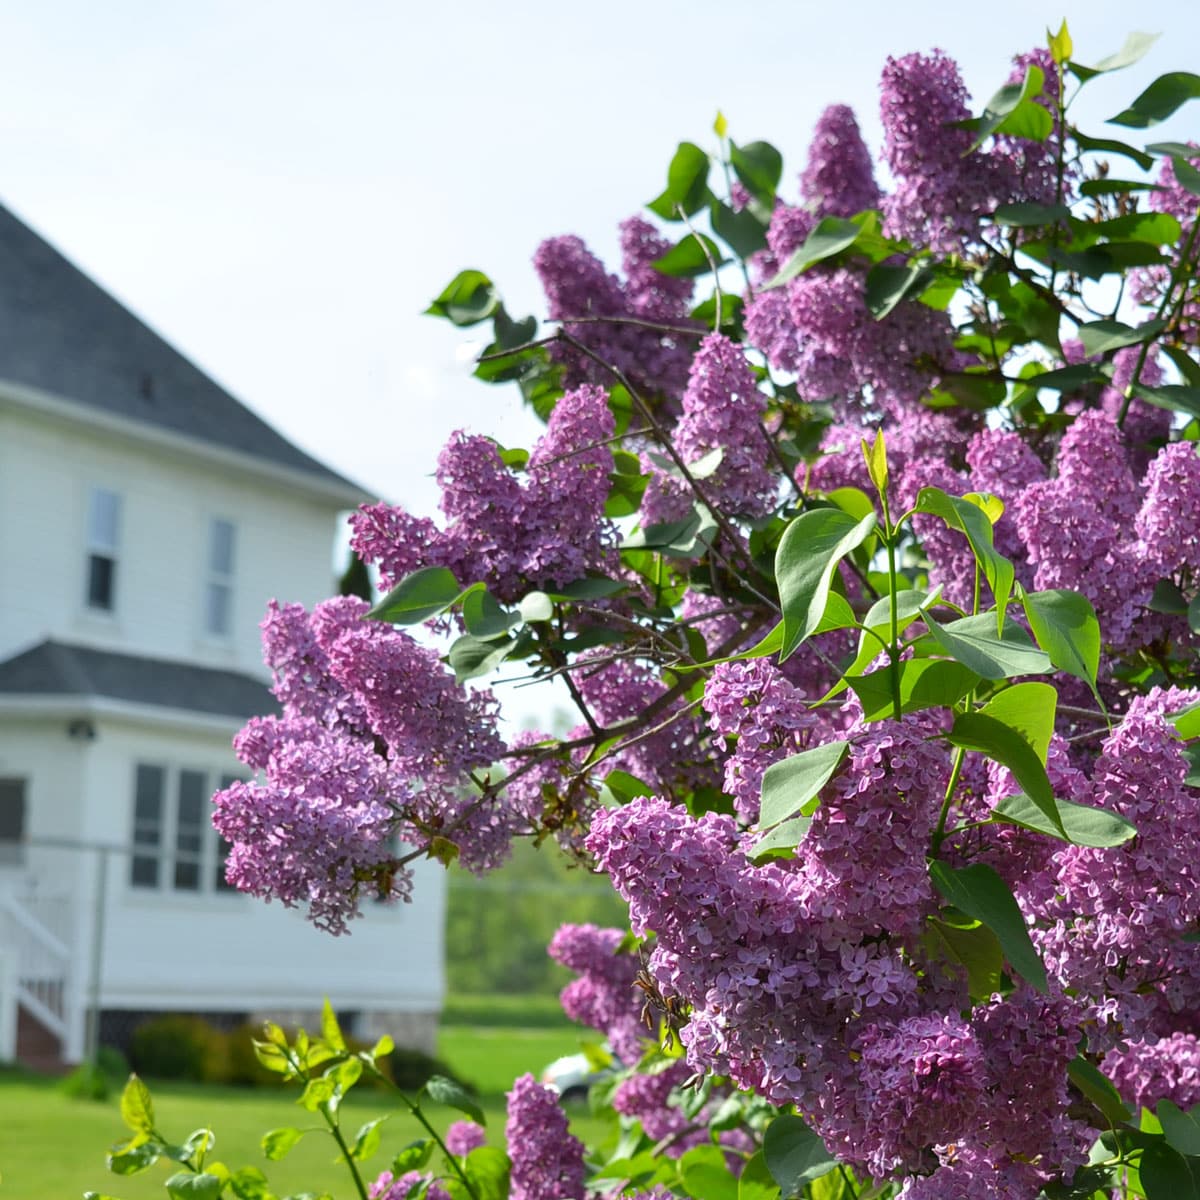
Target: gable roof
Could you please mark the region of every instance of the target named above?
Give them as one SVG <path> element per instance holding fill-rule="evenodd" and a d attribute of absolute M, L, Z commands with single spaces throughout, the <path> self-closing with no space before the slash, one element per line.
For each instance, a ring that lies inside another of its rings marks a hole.
<path fill-rule="evenodd" d="M 144 423 L 162 430 L 291 469 L 365 498 L 364 490 L 298 448 L 232 396 L 8 210 L 0 204 L 0 378 L 97 410 L 108 416 Z"/>
<path fill-rule="evenodd" d="M 244 718 L 278 711 L 278 705 L 265 683 L 244 673 L 121 653 L 48 640 L 0 663 L 0 696 L 74 697 L 100 698 L 211 715 Z"/>

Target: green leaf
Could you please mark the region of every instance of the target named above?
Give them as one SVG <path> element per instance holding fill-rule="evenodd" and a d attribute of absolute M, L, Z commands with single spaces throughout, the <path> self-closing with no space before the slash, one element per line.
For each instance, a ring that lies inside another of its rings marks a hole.
<path fill-rule="evenodd" d="M 1160 35 L 1137 32 L 1128 35 L 1121 49 L 1112 55 L 1108 56 L 1092 67 L 1086 67 L 1074 62 L 1070 63 L 1070 68 L 1083 82 L 1098 74 L 1116 71 L 1138 62 L 1149 50 Z"/>
<path fill-rule="evenodd" d="M 775 1118 L 765 1131 L 762 1148 L 768 1169 L 785 1196 L 793 1196 L 807 1184 L 823 1176 L 836 1166 L 836 1161 L 829 1153 L 820 1137 L 800 1117 L 784 1113 Z"/>
<path fill-rule="evenodd" d="M 1132 128 L 1146 128 L 1159 123 L 1169 117 L 1188 100 L 1200 97 L 1200 76 L 1186 72 L 1171 72 L 1161 76 L 1142 92 L 1129 108 L 1110 119 L 1109 123 Z"/>
<path fill-rule="evenodd" d="M 1183 1155 L 1200 1156 L 1200 1122 L 1195 1114 L 1195 1110 L 1186 1113 L 1169 1100 L 1164 1099 L 1157 1104 L 1156 1112 L 1168 1145 Z"/>
<path fill-rule="evenodd" d="M 113 1149 L 106 1158 L 107 1168 L 111 1173 L 122 1176 L 128 1176 L 142 1172 L 155 1163 L 162 1155 L 164 1148 L 161 1142 L 151 1139 L 140 1141 L 134 1141 Z"/>
<path fill-rule="evenodd" d="M 714 232 L 731 247 L 740 258 L 746 259 L 766 246 L 766 228 L 751 205 L 737 212 L 728 204 L 714 200 L 710 208 L 710 218 Z"/>
<path fill-rule="evenodd" d="M 1200 736 L 1200 702 L 1196 702 L 1173 714 L 1168 717 L 1169 722 L 1173 725 L 1179 737 L 1185 741 L 1189 741 Z"/>
<path fill-rule="evenodd" d="M 667 185 L 663 193 L 647 206 L 656 214 L 665 219 L 674 221 L 680 219 L 678 209 L 682 209 L 685 216 L 691 216 L 705 204 L 709 195 L 707 183 L 709 168 L 709 158 L 705 152 L 693 143 L 683 141 L 678 147 L 669 165 Z"/>
<path fill-rule="evenodd" d="M 950 496 L 939 488 L 928 487 L 920 489 L 914 511 L 938 516 L 950 528 L 964 533 L 995 597 L 997 633 L 1003 629 L 1003 617 L 1011 594 L 1015 576 L 1013 563 L 994 549 L 992 523 L 980 507 L 968 499 Z"/>
<path fill-rule="evenodd" d="M 1053 118 L 1035 99 L 1043 90 L 1046 76 L 1040 67 L 1030 64 L 1021 83 L 1009 83 L 1000 88 L 989 101 L 982 116 L 975 125 L 975 138 L 970 149 L 975 150 L 989 137 L 998 132 L 1037 141 L 1044 141 L 1053 130 Z"/>
<path fill-rule="evenodd" d="M 236 1200 L 273 1200 L 266 1176 L 255 1166 L 245 1166 L 232 1173 L 229 1180 L 229 1188 Z"/>
<path fill-rule="evenodd" d="M 1107 381 L 1099 369 L 1091 364 L 1083 363 L 1040 373 L 1030 376 L 1023 381 L 1028 385 L 1039 389 L 1044 388 L 1057 391 L 1073 391 L 1090 383 Z"/>
<path fill-rule="evenodd" d="M 762 778 L 762 797 L 758 828 L 765 829 L 798 814 L 808 817 L 815 810 L 820 792 L 836 771 L 849 751 L 849 741 L 839 740 L 793 755 L 768 767 Z"/>
<path fill-rule="evenodd" d="M 464 1170 L 475 1190 L 478 1200 L 506 1200 L 509 1195 L 510 1162 L 506 1154 L 497 1148 L 489 1146 L 479 1146 L 472 1150 L 465 1159 Z"/>
<path fill-rule="evenodd" d="M 468 327 L 479 323 L 493 315 L 499 305 L 499 299 L 491 280 L 480 271 L 468 269 L 460 272 L 424 312 L 429 315 L 444 317 L 459 327 Z"/>
<path fill-rule="evenodd" d="M 940 958 L 966 974 L 970 999 L 977 1002 L 987 999 L 1000 990 L 1004 956 L 999 940 L 991 929 L 978 920 L 962 923 L 931 916 L 925 939 L 926 949 L 936 958 Z"/>
<path fill-rule="evenodd" d="M 460 637 L 451 645 L 447 656 L 449 664 L 454 671 L 458 683 L 489 674 L 505 659 L 515 644 L 510 638 L 500 642 L 483 641 L 468 634 Z"/>
<path fill-rule="evenodd" d="M 272 1161 L 278 1161 L 284 1158 L 287 1154 L 304 1135 L 306 1131 L 289 1127 L 285 1127 L 270 1131 L 264 1135 L 261 1141 L 261 1148 L 266 1158 Z"/>
<path fill-rule="evenodd" d="M 992 868 L 984 864 L 974 864 L 955 870 L 940 861 L 932 861 L 929 866 L 930 876 L 935 887 L 948 902 L 966 915 L 987 925 L 996 935 L 1011 967 L 1036 989 L 1044 994 L 1049 989 L 1045 969 L 1032 943 L 1021 912 L 1007 885 Z"/>
<path fill-rule="evenodd" d="M 195 1174 L 188 1172 L 178 1172 L 165 1181 L 168 1196 L 173 1200 L 219 1200 L 222 1187 L 222 1180 L 216 1175 L 205 1172 Z"/>
<path fill-rule="evenodd" d="M 755 842 L 749 853 L 749 857 L 756 861 L 767 858 L 782 857 L 793 857 L 793 852 L 804 837 L 811 823 L 811 819 L 806 816 L 780 822 Z"/>
<path fill-rule="evenodd" d="M 761 290 L 776 288 L 796 277 L 816 263 L 832 257 L 853 245 L 861 233 L 861 226 L 853 221 L 836 217 L 826 217 L 815 227 L 801 247 L 796 250 L 776 275 Z"/>
<path fill-rule="evenodd" d="M 1066 835 L 1046 769 L 1035 750 L 1018 730 L 983 712 L 966 712 L 955 715 L 953 726 L 947 737 L 951 744 L 964 749 L 983 753 L 1009 769 L 1019 785 L 1065 839 Z"/>
<path fill-rule="evenodd" d="M 480 1106 L 462 1086 L 450 1079 L 440 1075 L 433 1075 L 425 1084 L 423 1090 L 435 1102 L 458 1110 L 469 1116 L 479 1124 L 486 1126 L 486 1116 Z"/>
<path fill-rule="evenodd" d="M 1035 752 L 1042 763 L 1046 762 L 1049 744 L 1054 731 L 1057 701 L 1057 692 L 1051 685 L 1039 682 L 1023 682 L 1009 687 L 999 692 L 981 709 L 982 713 L 999 721 L 1018 732 Z"/>
<path fill-rule="evenodd" d="M 951 707 L 980 683 L 980 676 L 962 664 L 953 660 L 924 658 L 903 661 L 899 664 L 901 713 L 906 714 L 934 707 Z M 865 721 L 870 722 L 894 716 L 894 693 L 892 685 L 893 664 L 888 665 L 867 675 L 848 676 L 847 680 L 862 704 Z"/>
<path fill-rule="evenodd" d="M 146 1084 L 134 1073 L 129 1079 L 123 1091 L 120 1102 L 120 1114 L 126 1126 L 136 1133 L 152 1134 L 154 1130 L 154 1115 L 152 1098 Z"/>
<path fill-rule="evenodd" d="M 403 579 L 368 612 L 368 618 L 401 625 L 417 624 L 442 612 L 458 598 L 462 590 L 452 572 L 443 567 L 426 567 L 410 574 Z"/>
<path fill-rule="evenodd" d="M 1177 385 L 1164 385 L 1149 387 L 1141 383 L 1137 390 L 1137 397 L 1151 404 L 1168 410 L 1200 415 L 1200 387 Z"/>
<path fill-rule="evenodd" d="M 518 608 L 521 618 L 525 621 L 530 623 L 545 622 L 551 620 L 554 614 L 554 607 L 552 599 L 545 592 L 535 591 L 529 593 L 520 600 Z"/>
<path fill-rule="evenodd" d="M 1110 848 L 1123 844 L 1136 836 L 1137 828 L 1119 814 L 1057 797 L 1056 810 L 1065 831 L 1067 840 L 1077 845 L 1102 848 Z M 1057 838 L 1063 838 L 1054 822 L 1024 793 L 1016 793 L 1001 800 L 992 810 L 992 818 Z"/>
<path fill-rule="evenodd" d="M 863 440 L 863 448 L 869 477 L 877 492 L 882 496 L 887 490 L 889 477 L 885 438 L 882 428 L 878 428 L 873 444 L 868 447 L 866 440 Z"/>
<path fill-rule="evenodd" d="M 321 1032 L 323 1040 L 336 1051 L 342 1052 L 346 1051 L 346 1044 L 335 1012 L 330 1002 L 326 996 L 323 1003 L 321 1019 Z"/>
<path fill-rule="evenodd" d="M 1187 786 L 1200 788 L 1200 743 L 1192 745 L 1185 747 L 1183 751 L 1183 756 L 1188 766 L 1188 772 L 1183 782 Z"/>
<path fill-rule="evenodd" d="M 994 614 L 988 613 L 959 619 L 939 626 L 927 612 L 924 619 L 931 636 L 949 656 L 959 661 L 985 679 L 996 680 L 1021 675 L 1050 673 L 1052 665 L 1048 656 L 1036 648 L 1025 632 L 1012 621 L 1006 622 L 1001 637 L 996 636 Z"/>
<path fill-rule="evenodd" d="M 411 1142 L 399 1151 L 392 1161 L 391 1170 L 394 1175 L 401 1175 L 413 1170 L 419 1170 L 427 1164 L 432 1156 L 436 1144 L 432 1138 L 421 1138 Z"/>
<path fill-rule="evenodd" d="M 731 1173 L 722 1150 L 710 1144 L 695 1147 L 683 1154 L 679 1160 L 679 1174 L 686 1194 L 696 1200 L 738 1200 L 738 1181 Z"/>
<path fill-rule="evenodd" d="M 738 1179 L 738 1187 L 737 1200 L 780 1200 L 781 1190 L 774 1180 L 766 1164 L 765 1155 L 759 1150 L 747 1159 Z"/>
<path fill-rule="evenodd" d="M 780 662 L 786 660 L 800 644 L 815 632 L 825 612 L 834 574 L 842 558 L 859 545 L 874 531 L 877 521 L 873 512 L 857 522 L 837 508 L 821 508 L 806 512 L 795 518 L 785 530 L 776 553 L 775 570 L 783 614 L 783 639 L 780 651 Z"/>
<path fill-rule="evenodd" d="M 1147 171 L 1153 167 L 1155 158 L 1138 149 L 1118 140 L 1091 137 L 1075 130 L 1074 137 L 1081 149 L 1095 153 L 1116 154 L 1130 159 Z"/>
<path fill-rule="evenodd" d="M 367 1161 L 378 1152 L 381 1140 L 381 1133 L 380 1126 L 389 1118 L 390 1114 L 383 1116 L 367 1122 L 361 1125 L 350 1148 L 349 1156 L 356 1161 Z M 343 1157 L 338 1161 L 344 1161 Z"/>
<path fill-rule="evenodd" d="M 660 273 L 672 277 L 689 278 L 701 276 L 728 261 L 722 253 L 720 247 L 707 235 L 690 232 L 651 265 Z"/>
<path fill-rule="evenodd" d="M 335 1091 L 335 1081 L 330 1078 L 323 1076 L 308 1080 L 297 1102 L 311 1112 L 317 1112 L 322 1106 L 327 1104 L 334 1099 Z"/>
<path fill-rule="evenodd" d="M 1091 602 L 1080 593 L 1063 589 L 1036 592 L 1023 592 L 1022 597 L 1024 611 L 1039 645 L 1045 651 L 1054 667 L 1082 680 L 1095 690 L 1100 653 L 1101 636 L 1099 623 Z"/>
<path fill-rule="evenodd" d="M 1190 158 L 1194 156 L 1195 152 L 1189 148 L 1187 157 L 1174 155 L 1172 161 L 1176 182 L 1192 195 L 1200 196 L 1200 170 L 1193 166 Z"/>
<path fill-rule="evenodd" d="M 756 141 L 740 146 L 730 143 L 730 162 L 738 178 L 754 197 L 762 203 L 768 212 L 773 208 L 776 191 L 782 175 L 783 159 L 776 147 L 764 141 Z"/>
<path fill-rule="evenodd" d="M 1101 356 L 1113 350 L 1140 343 L 1161 331 L 1165 322 L 1153 321 L 1135 328 L 1116 320 L 1099 320 L 1079 326 L 1078 335 L 1087 356 Z"/>
<path fill-rule="evenodd" d="M 1067 21 L 1063 18 L 1058 33 L 1051 33 L 1047 29 L 1047 45 L 1055 64 L 1061 66 L 1069 61 L 1073 52 L 1073 42 L 1068 28 Z"/>
<path fill-rule="evenodd" d="M 1132 1115 L 1112 1082 L 1096 1067 L 1084 1057 L 1077 1055 L 1068 1065 L 1067 1070 L 1070 1080 L 1113 1126 L 1118 1126 L 1130 1120 Z"/>
<path fill-rule="evenodd" d="M 881 320 L 891 313 L 905 299 L 916 299 L 935 278 L 935 271 L 928 264 L 911 259 L 907 264 L 899 266 L 882 263 L 875 265 L 868 274 L 866 282 L 866 302 L 868 310 L 876 320 Z"/>
<path fill-rule="evenodd" d="M 857 676 L 886 649 L 885 644 L 891 630 L 892 596 L 885 593 L 868 611 L 863 619 L 856 656 L 843 672 L 843 676 L 818 703 L 823 703 L 844 691 L 851 676 Z M 902 589 L 896 592 L 896 621 L 898 634 L 906 631 L 941 592 L 933 594 L 920 590 Z"/>
<path fill-rule="evenodd" d="M 653 795 L 652 790 L 645 782 L 622 770 L 617 769 L 612 771 L 605 777 L 604 784 L 621 805 L 637 797 Z"/>
<path fill-rule="evenodd" d="M 503 608 L 482 583 L 476 583 L 462 594 L 462 615 L 468 633 L 481 640 L 492 640 L 507 633 L 519 620 L 517 614 Z"/>
<path fill-rule="evenodd" d="M 993 218 L 998 225 L 1021 228 L 1042 227 L 1068 221 L 1072 215 L 1070 208 L 1064 205 L 1052 205 L 1024 202 L 1003 204 L 994 211 Z"/>
<path fill-rule="evenodd" d="M 1139 1177 L 1146 1200 L 1200 1200 L 1200 1193 L 1188 1161 L 1178 1152 L 1163 1142 L 1154 1141 L 1143 1151 L 1139 1165 Z"/>

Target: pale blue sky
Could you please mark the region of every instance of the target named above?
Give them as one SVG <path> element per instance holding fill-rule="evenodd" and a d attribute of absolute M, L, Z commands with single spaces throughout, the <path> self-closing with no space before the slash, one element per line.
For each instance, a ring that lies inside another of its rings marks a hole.
<path fill-rule="evenodd" d="M 541 309 L 530 257 L 541 237 L 574 231 L 611 256 L 617 222 L 658 192 L 674 144 L 684 138 L 707 145 L 715 109 L 725 110 L 735 140 L 771 139 L 785 154 L 785 195 L 792 195 L 812 124 L 827 102 L 852 103 L 873 146 L 878 147 L 877 80 L 886 56 L 939 45 L 959 59 L 977 104 L 1005 79 L 1010 54 L 1039 43 L 1066 11 L 1081 62 L 1100 59 L 1147 22 L 1165 35 L 1142 65 L 1095 83 L 1085 111 L 1097 126 L 1163 71 L 1200 68 L 1200 2 L 1177 0 L 1152 6 L 1072 2 L 1060 11 L 1018 0 L 997 11 L 977 4 L 660 2 L 457 4 L 260 2 L 256 1 L 50 3 L 0 6 L 4 61 L 0 76 L 0 198 L 225 385 L 303 446 L 380 493 L 426 511 L 435 499 L 428 472 L 449 431 L 463 425 L 519 445 L 532 429 L 513 394 L 470 381 L 457 332 L 418 313 L 460 266 L 479 266 L 496 278 L 515 313 Z M 1200 125 L 1200 103 L 1170 124 L 1131 141 L 1186 136 Z"/>

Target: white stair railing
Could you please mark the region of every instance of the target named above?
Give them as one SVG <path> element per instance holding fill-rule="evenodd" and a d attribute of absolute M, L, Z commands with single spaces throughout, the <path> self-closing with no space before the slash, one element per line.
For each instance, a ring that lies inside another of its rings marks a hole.
<path fill-rule="evenodd" d="M 70 995 L 69 980 L 72 958 L 71 950 L 63 935 L 66 931 L 69 910 L 66 898 L 39 896 L 30 900 L 19 899 L 12 893 L 0 892 L 0 947 L 4 948 L 11 970 L 15 976 L 14 998 L 65 1044 L 70 1026 L 69 999 Z"/>

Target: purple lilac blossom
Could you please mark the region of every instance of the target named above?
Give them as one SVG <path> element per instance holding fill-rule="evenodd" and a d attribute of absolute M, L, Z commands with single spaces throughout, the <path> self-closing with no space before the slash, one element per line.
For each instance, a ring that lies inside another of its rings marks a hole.
<path fill-rule="evenodd" d="M 564 394 L 551 414 L 546 429 L 530 454 L 524 485 L 504 463 L 493 441 L 456 432 L 441 454 L 437 478 L 442 490 L 441 506 L 448 523 L 441 529 L 384 505 L 365 506 L 351 517 L 352 545 L 364 559 L 380 566 L 383 586 L 390 587 L 417 567 L 444 566 L 462 583 L 484 582 L 501 601 L 514 601 L 530 589 L 561 586 L 607 564 L 617 535 L 604 513 L 613 461 L 609 443 L 615 426 L 603 389 L 586 385 Z M 420 534 L 417 552 L 404 538 L 415 529 Z"/>
<path fill-rule="evenodd" d="M 1047 926 L 1034 931 L 1049 972 L 1095 1005 L 1100 1028 L 1092 1035 L 1093 1045 L 1108 1039 L 1152 1037 L 1172 1014 L 1194 1010 L 1197 998 L 1194 974 L 1185 979 L 1182 934 L 1200 925 L 1200 874 L 1193 848 L 1200 837 L 1200 791 L 1184 784 L 1188 768 L 1181 743 L 1167 717 L 1199 699 L 1200 692 L 1156 689 L 1134 699 L 1120 724 L 1104 741 L 1084 801 L 1121 814 L 1138 828 L 1136 840 L 1105 849 L 1069 845 L 1055 852 L 1053 890 L 1040 915 Z"/>
<path fill-rule="evenodd" d="M 1023 83 L 1031 66 L 1041 69 L 1044 80 L 1042 88 L 1032 99 L 1049 111 L 1055 121 L 1050 135 L 1042 142 L 1013 135 L 999 134 L 991 157 L 997 177 L 998 202 L 1043 204 L 1070 203 L 1073 198 L 1069 191 L 1078 172 L 1068 162 L 1064 164 L 1061 187 L 1058 174 L 1058 160 L 1062 135 L 1062 124 L 1058 117 L 1060 79 L 1059 71 L 1049 51 L 1044 46 L 1015 56 L 1013 69 L 1006 82 L 1011 85 Z"/>
<path fill-rule="evenodd" d="M 807 164 L 800 178 L 800 194 L 819 217 L 831 216 L 848 217 L 879 205 L 881 194 L 874 178 L 871 156 L 864 142 L 852 109 L 837 103 L 826 108 L 818 119 L 809 147 Z"/>
<path fill-rule="evenodd" d="M 451 1200 L 450 1193 L 437 1182 L 427 1173 L 415 1170 L 394 1177 L 391 1171 L 383 1171 L 370 1186 L 368 1193 L 370 1200 L 408 1200 L 409 1194 L 417 1194 L 417 1189 L 422 1185 L 428 1183 L 428 1189 L 422 1193 L 424 1200 Z"/>
<path fill-rule="evenodd" d="M 1190 572 L 1192 580 L 1200 580 L 1200 456 L 1196 442 L 1182 441 L 1165 446 L 1151 463 L 1144 480 L 1145 498 L 1137 514 L 1135 526 L 1140 542 L 1141 555 L 1159 578 L 1177 575 L 1182 569 Z"/>
<path fill-rule="evenodd" d="M 1153 1109 L 1159 1100 L 1166 1099 L 1185 1110 L 1200 1102 L 1200 1040 L 1192 1033 L 1176 1033 L 1163 1038 L 1146 1041 L 1132 1041 L 1123 1049 L 1114 1049 L 1103 1059 L 1102 1068 L 1128 1102 L 1137 1110 L 1144 1106 Z"/>
<path fill-rule="evenodd" d="M 639 1060 L 646 1030 L 641 1020 L 642 995 L 633 987 L 639 964 L 632 954 L 617 952 L 625 934 L 620 930 L 589 925 L 565 924 L 558 929 L 547 948 L 550 957 L 580 976 L 564 987 L 560 997 L 563 1009 L 570 1018 L 604 1033 L 617 1059 L 631 1065 Z"/>
<path fill-rule="evenodd" d="M 546 294 L 549 317 L 566 322 L 562 327 L 605 363 L 618 370 L 639 389 L 677 399 L 684 385 L 693 342 L 687 334 L 675 334 L 620 320 L 625 317 L 689 326 L 688 309 L 691 287 L 684 293 L 678 282 L 664 276 L 661 284 L 650 279 L 652 259 L 668 247 L 645 222 L 635 216 L 622 227 L 622 248 L 632 276 L 627 285 L 611 274 L 577 236 L 563 236 L 545 240 L 534 255 L 534 266 Z M 566 366 L 568 387 L 591 383 L 608 386 L 615 382 L 612 372 L 570 346 L 554 345 L 550 353 Z M 571 323 L 568 317 L 617 318 L 614 322 L 595 321 Z"/>
<path fill-rule="evenodd" d="M 969 98 L 956 63 L 938 49 L 928 56 L 916 53 L 898 59 L 888 58 L 881 81 L 881 114 L 884 131 L 884 159 L 897 182 L 896 191 L 884 199 L 885 233 L 943 253 L 955 253 L 977 237 L 980 218 L 993 206 L 997 188 L 996 165 L 978 150 L 971 150 L 972 134 L 957 124 L 970 118 Z"/>
<path fill-rule="evenodd" d="M 468 1155 L 473 1150 L 485 1144 L 487 1139 L 486 1130 L 473 1120 L 458 1120 L 451 1123 L 445 1132 L 444 1139 L 447 1148 L 451 1154 L 462 1157 Z"/>
<path fill-rule="evenodd" d="M 671 437 L 682 460 L 690 466 L 717 449 L 723 455 L 715 470 L 701 484 L 705 495 L 713 504 L 732 515 L 759 517 L 773 509 L 778 488 L 777 477 L 768 469 L 769 443 L 763 424 L 767 398 L 759 391 L 742 349 L 723 335 L 715 332 L 705 338 L 692 362 L 683 402 L 683 413 Z M 665 472 L 653 460 L 643 459 L 651 477 L 641 506 L 643 526 L 681 519 L 692 505 L 691 489 L 685 481 Z"/>
<path fill-rule="evenodd" d="M 714 732 L 736 740 L 724 767 L 724 791 L 733 798 L 739 819 L 749 825 L 758 819 L 763 774 L 769 766 L 808 747 L 816 725 L 816 718 L 809 712 L 804 694 L 794 687 L 768 658 L 760 658 L 745 662 L 718 664 L 705 687 L 703 705 Z"/>
<path fill-rule="evenodd" d="M 559 1104 L 557 1094 L 551 1089 L 539 1084 L 531 1074 L 526 1074 L 516 1080 L 508 1095 L 506 1137 L 511 1163 L 510 1200 L 584 1200 L 584 1146 L 568 1131 L 568 1121 Z"/>

